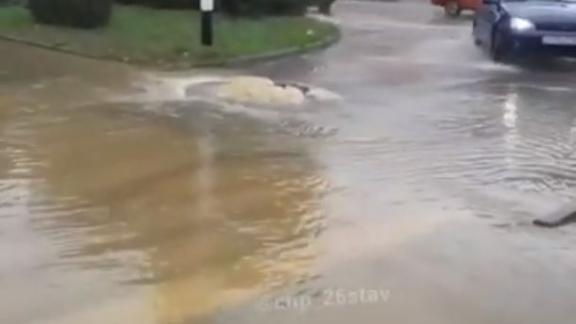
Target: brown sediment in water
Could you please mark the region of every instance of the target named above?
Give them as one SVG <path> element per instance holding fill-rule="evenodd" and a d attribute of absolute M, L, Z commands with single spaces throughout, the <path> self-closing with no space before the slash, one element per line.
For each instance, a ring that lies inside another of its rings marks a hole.
<path fill-rule="evenodd" d="M 220 309 L 255 297 L 260 293 L 305 277 L 313 266 L 314 235 L 322 221 L 317 211 L 321 188 L 313 179 L 320 177 L 304 146 L 287 143 L 290 151 L 299 151 L 284 162 L 274 158 L 274 152 L 284 152 L 275 145 L 286 140 L 280 136 L 273 136 L 259 143 L 258 149 L 270 148 L 273 154 L 250 154 L 254 143 L 230 136 L 228 127 L 210 126 L 219 122 L 201 114 L 202 122 L 170 124 L 153 114 L 125 114 L 123 104 L 95 104 L 108 101 L 116 93 L 126 93 L 142 75 L 122 66 L 75 58 L 12 44 L 0 43 L 2 54 L 0 96 L 0 241 L 2 289 L 0 293 L 0 317 L 11 323 L 41 320 L 46 323 L 110 322 L 137 323 L 171 323 L 207 316 Z M 229 152 L 230 147 L 245 157 L 240 160 Z M 253 125 L 245 125 L 248 133 Z M 121 113 L 109 113 L 116 108 Z"/>

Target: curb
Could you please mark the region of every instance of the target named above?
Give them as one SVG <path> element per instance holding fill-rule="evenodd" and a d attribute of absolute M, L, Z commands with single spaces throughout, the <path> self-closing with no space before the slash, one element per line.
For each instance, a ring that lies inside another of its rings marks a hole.
<path fill-rule="evenodd" d="M 82 53 L 72 50 L 68 50 L 63 48 L 56 45 L 50 45 L 29 40 L 13 36 L 0 33 L 0 40 L 3 41 L 20 44 L 28 46 L 42 49 L 58 53 L 66 54 L 88 59 L 95 60 L 127 64 L 128 62 L 119 59 L 103 56 L 91 55 L 87 53 Z"/>
<path fill-rule="evenodd" d="M 341 32 L 337 31 L 336 35 L 328 37 L 322 40 L 307 45 L 303 47 L 295 47 L 277 51 L 257 55 L 240 57 L 235 59 L 228 60 L 216 65 L 223 66 L 234 66 L 252 64 L 293 56 L 294 56 L 311 52 L 318 50 L 324 49 L 338 42 L 341 38 Z"/>
<path fill-rule="evenodd" d="M 320 50 L 328 47 L 336 43 L 340 40 L 342 35 L 340 30 L 337 25 L 330 23 L 336 29 L 335 34 L 313 43 L 308 44 L 302 47 L 294 47 L 260 54 L 243 56 L 231 59 L 217 60 L 210 62 L 191 64 L 185 68 L 179 67 L 177 63 L 172 67 L 164 67 L 164 68 L 143 62 L 128 60 L 123 60 L 116 57 L 99 56 L 59 47 L 58 45 L 50 45 L 39 42 L 29 40 L 15 36 L 8 35 L 0 33 L 0 40 L 10 42 L 16 43 L 56 52 L 94 60 L 104 61 L 152 68 L 160 70 L 183 70 L 197 68 L 220 67 L 228 67 L 253 64 L 311 52 L 316 50 Z"/>

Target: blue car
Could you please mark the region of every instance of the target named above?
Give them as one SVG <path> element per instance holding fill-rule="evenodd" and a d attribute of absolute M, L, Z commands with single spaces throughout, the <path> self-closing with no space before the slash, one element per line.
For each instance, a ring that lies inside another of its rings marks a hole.
<path fill-rule="evenodd" d="M 483 6 L 475 13 L 473 28 L 473 36 L 476 44 L 487 48 L 492 58 L 496 61 L 502 61 L 518 56 L 539 53 L 547 53 L 566 56 L 576 56 L 576 0 L 483 0 Z"/>

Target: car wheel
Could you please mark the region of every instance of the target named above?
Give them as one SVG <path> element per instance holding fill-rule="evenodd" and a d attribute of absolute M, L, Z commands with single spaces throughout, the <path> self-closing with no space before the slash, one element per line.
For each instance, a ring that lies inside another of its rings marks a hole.
<path fill-rule="evenodd" d="M 476 22 L 474 22 L 472 30 L 472 35 L 473 41 L 476 46 L 480 46 L 482 45 L 482 41 L 478 38 L 477 33 L 477 27 Z"/>
<path fill-rule="evenodd" d="M 502 31 L 497 30 L 494 31 L 492 38 L 492 42 L 490 52 L 492 59 L 496 62 L 505 62 L 510 58 L 511 52 Z"/>
<path fill-rule="evenodd" d="M 457 1 L 455 0 L 449 0 L 444 6 L 445 15 L 448 17 L 453 18 L 459 17 L 462 11 L 462 10 Z"/>

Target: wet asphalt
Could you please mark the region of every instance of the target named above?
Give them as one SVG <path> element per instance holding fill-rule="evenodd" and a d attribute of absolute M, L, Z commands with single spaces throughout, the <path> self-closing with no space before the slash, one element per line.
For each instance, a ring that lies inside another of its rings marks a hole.
<path fill-rule="evenodd" d="M 334 19 L 342 26 L 342 40 L 330 49 L 245 67 L 172 73 L 145 72 L 119 65 L 69 57 L 1 42 L 0 77 L 0 223 L 0 323 L 268 323 L 565 324 L 575 320 L 576 226 L 551 230 L 533 227 L 532 220 L 573 203 L 575 198 L 576 64 L 565 60 L 528 61 L 513 65 L 494 64 L 470 38 L 470 15 L 452 21 L 426 2 L 343 1 L 336 6 Z M 339 95 L 341 100 L 313 103 L 296 109 L 241 106 L 218 101 L 201 87 L 242 73 L 324 88 Z"/>
<path fill-rule="evenodd" d="M 574 228 L 566 227 L 555 232 L 531 226 L 532 219 L 550 215 L 573 206 L 576 175 L 574 158 L 575 82 L 574 65 L 570 61 L 537 58 L 525 59 L 506 65 L 491 62 L 486 52 L 474 46 L 471 37 L 471 14 L 454 20 L 443 17 L 441 8 L 414 1 L 388 2 L 366 2 L 350 1 L 338 5 L 336 18 L 342 26 L 343 38 L 340 44 L 324 52 L 261 65 L 250 71 L 274 78 L 296 80 L 325 87 L 342 94 L 345 100 L 335 121 L 321 116 L 318 123 L 333 123 L 339 132 L 321 150 L 320 155 L 337 190 L 329 200 L 331 206 L 323 242 L 324 251 L 320 259 L 320 278 L 284 293 L 274 294 L 220 317 L 222 323 L 278 322 L 283 323 L 544 323 L 566 323 L 576 318 L 576 313 L 570 305 L 576 296 L 576 290 L 571 288 L 570 277 L 574 270 Z M 370 289 L 389 291 L 388 301 L 370 302 L 358 297 Z M 342 297 L 340 303 L 330 300 L 339 293 Z"/>

